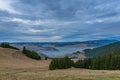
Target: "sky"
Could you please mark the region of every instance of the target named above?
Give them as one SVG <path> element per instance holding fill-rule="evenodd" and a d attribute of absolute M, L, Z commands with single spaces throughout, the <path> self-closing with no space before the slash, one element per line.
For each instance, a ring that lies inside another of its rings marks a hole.
<path fill-rule="evenodd" d="M 0 42 L 62 42 L 81 41 L 93 40 L 106 39 L 111 39 L 120 40 L 120 0 L 0 0 Z"/>

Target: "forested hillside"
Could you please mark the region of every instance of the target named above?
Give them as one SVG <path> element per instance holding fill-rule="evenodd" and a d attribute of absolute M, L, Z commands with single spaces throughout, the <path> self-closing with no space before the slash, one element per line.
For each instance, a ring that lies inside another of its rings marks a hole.
<path fill-rule="evenodd" d="M 83 60 L 83 59 L 76 61 L 75 63 L 71 61 L 68 62 L 73 64 L 69 67 L 82 68 L 88 69 L 101 70 L 120 70 L 120 42 L 117 42 L 115 43 L 101 47 L 93 49 L 94 50 L 88 49 L 87 49 L 83 51 L 87 52 L 87 56 L 89 56 L 89 57 Z M 57 61 L 55 60 L 54 62 L 54 59 L 51 63 L 51 64 L 53 67 L 53 68 L 55 67 L 55 69 L 65 69 L 67 68 L 64 68 L 64 65 L 63 68 L 56 68 L 55 66 L 60 67 L 62 67 L 62 65 L 60 65 L 60 64 L 65 62 L 67 60 L 65 59 L 57 59 Z M 66 62 L 65 64 L 63 65 L 67 64 Z"/>
<path fill-rule="evenodd" d="M 92 49 L 88 49 L 84 50 L 86 56 L 90 58 L 91 57 L 95 57 L 108 53 L 110 51 L 116 50 L 120 48 L 120 42 L 116 42 L 114 43 L 100 47 Z"/>
<path fill-rule="evenodd" d="M 111 51 L 107 53 L 104 55 L 98 57 L 90 58 L 83 60 L 78 60 L 74 65 L 74 67 L 79 68 L 96 69 L 94 70 L 120 70 L 120 49 L 116 49 L 116 50 Z"/>

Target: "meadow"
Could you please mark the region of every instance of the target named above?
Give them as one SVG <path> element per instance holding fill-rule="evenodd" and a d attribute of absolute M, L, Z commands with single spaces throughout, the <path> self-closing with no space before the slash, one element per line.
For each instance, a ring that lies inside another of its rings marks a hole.
<path fill-rule="evenodd" d="M 81 69 L 77 69 L 73 68 L 64 70 L 55 70 L 51 71 L 47 69 L 49 68 L 46 66 L 47 67 L 29 68 L 30 67 L 26 68 L 15 68 L 17 69 L 13 68 L 0 68 L 0 80 L 120 80 L 120 71 L 116 70 L 115 72 L 115 70 L 111 71 L 105 70 L 93 70 Z"/>
<path fill-rule="evenodd" d="M 80 69 L 72 68 L 68 69 L 58 70 L 48 70 L 49 68 L 50 60 L 41 60 L 39 61 L 31 59 L 25 56 L 19 51 L 11 49 L 8 49 L 0 48 L 0 80 L 120 80 L 120 71 L 118 70 L 96 70 Z"/>

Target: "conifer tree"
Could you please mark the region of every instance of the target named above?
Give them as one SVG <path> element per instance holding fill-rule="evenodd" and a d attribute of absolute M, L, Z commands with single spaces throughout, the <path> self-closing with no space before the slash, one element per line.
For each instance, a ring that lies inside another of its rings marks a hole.
<path fill-rule="evenodd" d="M 106 54 L 99 57 L 90 58 L 82 60 L 78 60 L 75 64 L 74 62 L 74 67 L 79 68 L 96 69 L 94 70 L 118 70 L 119 69 L 120 71 L 120 49 L 118 49 L 113 51 L 112 51 Z"/>
<path fill-rule="evenodd" d="M 26 54 L 26 47 L 24 45 L 22 52 L 22 53 Z"/>
<path fill-rule="evenodd" d="M 70 68 L 73 64 L 73 63 L 70 58 L 66 57 L 62 58 L 60 58 L 52 59 L 51 64 L 50 62 L 49 68 L 50 70 L 61 69 L 65 69 Z"/>

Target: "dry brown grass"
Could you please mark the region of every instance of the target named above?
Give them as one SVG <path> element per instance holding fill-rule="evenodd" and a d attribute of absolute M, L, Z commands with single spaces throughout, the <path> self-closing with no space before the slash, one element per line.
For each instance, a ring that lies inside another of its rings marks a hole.
<path fill-rule="evenodd" d="M 0 80 L 120 80 L 120 71 L 112 71 L 98 70 L 94 70 L 78 69 L 74 69 L 74 68 L 63 70 L 54 70 L 52 71 L 48 70 L 48 66 L 50 62 L 51 61 L 44 61 L 46 60 L 39 61 L 33 60 L 26 57 L 22 54 L 21 53 L 20 51 L 10 49 L 6 49 L 0 48 Z"/>
<path fill-rule="evenodd" d="M 0 80 L 120 80 L 120 71 L 98 71 L 96 70 L 97 71 L 92 70 L 76 69 L 59 70 L 52 71 L 48 70 L 45 68 L 27 68 L 23 69 L 23 68 L 21 69 L 12 69 L 0 70 Z"/>
<path fill-rule="evenodd" d="M 41 60 L 39 61 L 31 59 L 25 56 L 24 54 L 17 50 L 10 49 L 0 48 L 0 67 L 3 68 L 1 67 L 8 68 L 6 67 L 13 68 L 25 68 L 40 67 L 48 67 L 49 61 L 42 60 L 41 62 Z"/>

